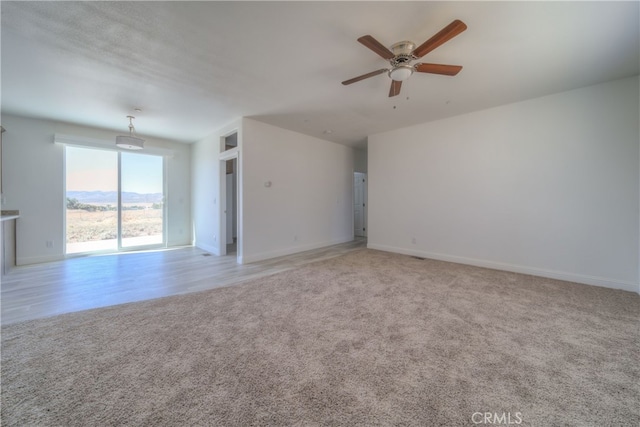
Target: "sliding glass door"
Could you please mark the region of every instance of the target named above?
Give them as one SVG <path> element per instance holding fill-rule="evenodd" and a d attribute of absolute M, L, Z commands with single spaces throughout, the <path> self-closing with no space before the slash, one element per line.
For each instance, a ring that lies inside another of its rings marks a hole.
<path fill-rule="evenodd" d="M 71 254 L 159 246 L 164 244 L 164 160 L 161 156 L 66 146 L 66 253 Z"/>
<path fill-rule="evenodd" d="M 65 162 L 66 168 L 66 253 L 79 253 L 99 251 L 114 251 L 118 249 L 118 153 L 114 151 L 107 151 L 66 146 L 65 150 L 66 156 Z"/>
<path fill-rule="evenodd" d="M 163 171 L 163 157 L 122 152 L 121 157 L 121 247 L 126 248 L 150 245 L 158 245 L 163 243 L 164 216 Z"/>

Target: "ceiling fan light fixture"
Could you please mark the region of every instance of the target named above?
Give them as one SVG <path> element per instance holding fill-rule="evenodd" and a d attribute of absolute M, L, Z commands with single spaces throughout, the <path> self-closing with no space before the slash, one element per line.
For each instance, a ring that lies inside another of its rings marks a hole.
<path fill-rule="evenodd" d="M 456 19 L 436 34 L 416 48 L 415 43 L 406 40 L 396 43 L 389 48 L 386 47 L 371 35 L 365 35 L 356 40 L 390 63 L 392 69 L 380 69 L 342 82 L 343 85 L 349 85 L 386 72 L 392 80 L 388 97 L 393 97 L 399 95 L 403 81 L 408 79 L 415 72 L 454 76 L 461 70 L 462 66 L 442 64 L 422 63 L 410 65 L 412 61 L 417 60 L 461 33 L 467 29 L 466 24 Z"/>
<path fill-rule="evenodd" d="M 135 135 L 135 129 L 131 121 L 136 117 L 131 116 L 127 116 L 130 122 L 129 125 L 129 135 L 123 136 L 116 136 L 116 147 L 132 150 L 138 150 L 144 148 L 144 140 L 136 136 Z"/>
<path fill-rule="evenodd" d="M 409 78 L 413 74 L 414 68 L 409 65 L 400 65 L 395 67 L 389 71 L 389 76 L 392 80 L 397 81 L 403 81 Z"/>

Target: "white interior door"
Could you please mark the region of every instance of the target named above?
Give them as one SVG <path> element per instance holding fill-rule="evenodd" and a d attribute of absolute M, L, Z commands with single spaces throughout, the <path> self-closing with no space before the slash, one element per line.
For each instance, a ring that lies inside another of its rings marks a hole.
<path fill-rule="evenodd" d="M 366 198 L 366 174 L 358 172 L 354 172 L 354 236 L 365 236 L 366 230 L 365 218 Z"/>
<path fill-rule="evenodd" d="M 233 244 L 234 230 L 233 224 L 235 215 L 234 211 L 233 194 L 234 187 L 235 173 L 230 174 L 226 174 L 226 205 L 225 209 L 226 215 L 226 244 Z"/>

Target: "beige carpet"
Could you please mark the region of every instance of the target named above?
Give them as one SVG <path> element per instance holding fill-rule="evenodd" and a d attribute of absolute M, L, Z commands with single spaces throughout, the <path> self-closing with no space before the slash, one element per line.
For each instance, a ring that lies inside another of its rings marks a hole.
<path fill-rule="evenodd" d="M 469 426 L 494 422 L 540 426 L 636 426 L 640 424 L 640 297 L 632 293 L 428 260 L 364 249 L 341 257 L 239 285 L 198 293 L 87 311 L 2 327 L 2 396 L 1 419 L 3 426 L 97 426 L 116 425 L 155 426 L 344 425 Z"/>

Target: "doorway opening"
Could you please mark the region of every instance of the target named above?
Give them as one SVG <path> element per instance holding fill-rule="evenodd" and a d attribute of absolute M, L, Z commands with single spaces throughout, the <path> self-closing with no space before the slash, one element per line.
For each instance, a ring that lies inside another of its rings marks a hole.
<path fill-rule="evenodd" d="M 218 191 L 219 209 L 219 237 L 216 242 L 218 255 L 234 255 L 238 263 L 242 263 L 243 244 L 242 235 L 242 178 L 240 154 L 241 137 L 235 129 L 230 133 L 220 136 L 219 173 L 219 187 Z"/>
<path fill-rule="evenodd" d="M 225 210 L 226 234 L 226 254 L 237 254 L 237 171 L 237 158 L 233 158 L 225 161 L 226 171 L 226 206 Z"/>

